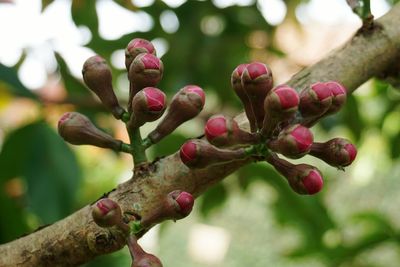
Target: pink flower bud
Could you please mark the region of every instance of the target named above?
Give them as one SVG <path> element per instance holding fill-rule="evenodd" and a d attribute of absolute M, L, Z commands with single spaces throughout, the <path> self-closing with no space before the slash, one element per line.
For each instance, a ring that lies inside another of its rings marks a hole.
<path fill-rule="evenodd" d="M 272 90 L 269 95 L 270 97 L 269 96 L 270 101 L 264 101 L 266 102 L 265 109 L 267 109 L 276 112 L 285 112 L 294 110 L 297 111 L 297 108 L 300 100 L 297 91 L 290 87 L 286 85 L 280 85 Z"/>
<path fill-rule="evenodd" d="M 234 146 L 244 144 L 255 144 L 258 140 L 257 136 L 242 130 L 234 119 L 227 117 L 223 115 L 213 115 L 207 122 L 205 126 L 205 135 L 208 141 L 212 144 L 218 147 L 223 147 Z"/>
<path fill-rule="evenodd" d="M 227 135 L 229 130 L 228 130 L 225 117 L 222 115 L 213 115 L 207 122 L 205 126 L 205 135 L 208 141 L 212 141 L 212 140 L 221 136 Z"/>
<path fill-rule="evenodd" d="M 272 155 L 266 160 L 272 164 L 277 171 L 286 178 L 289 184 L 294 191 L 300 194 L 307 194 L 311 195 L 317 193 L 322 189 L 323 185 L 323 179 L 321 173 L 313 166 L 305 164 L 301 164 L 295 165 L 285 160 L 281 159 L 274 155 Z"/>
<path fill-rule="evenodd" d="M 335 138 L 323 143 L 314 143 L 311 147 L 310 154 L 321 159 L 330 165 L 335 167 L 342 168 L 347 166 L 351 164 L 354 160 L 357 154 L 357 150 L 355 146 L 349 141 L 345 139 L 341 138 Z"/>
<path fill-rule="evenodd" d="M 267 94 L 272 88 L 273 82 L 272 73 L 270 69 L 264 64 L 259 62 L 254 62 L 247 65 L 242 74 L 242 85 L 245 93 L 248 97 L 250 101 L 253 112 L 256 119 L 257 128 L 261 130 L 262 126 L 264 117 L 264 100 Z"/>
<path fill-rule="evenodd" d="M 166 97 L 164 93 L 160 90 L 156 88 L 151 87 L 147 87 L 143 89 L 143 92 L 146 98 L 147 102 L 147 107 L 150 112 L 159 112 L 165 109 L 166 99 Z"/>
<path fill-rule="evenodd" d="M 114 92 L 112 85 L 112 78 L 111 71 L 109 67 L 104 59 L 97 55 L 91 57 L 85 61 L 82 71 L 84 81 L 91 91 L 93 91 L 100 99 L 104 106 L 110 110 L 115 118 L 120 119 L 122 115 L 125 111 L 120 106 Z"/>
<path fill-rule="evenodd" d="M 323 182 L 322 175 L 314 167 L 304 164 L 302 164 L 307 166 L 307 170 L 305 167 L 301 172 L 303 176 L 298 177 L 302 183 L 304 188 L 307 193 L 311 195 L 317 193 L 321 190 L 323 186 Z"/>
<path fill-rule="evenodd" d="M 103 198 L 96 202 L 94 206 L 92 208 L 92 217 L 96 224 L 102 227 L 111 227 L 120 224 L 122 221 L 122 214 L 120 206 L 115 202 L 112 200 L 108 198 Z"/>
<path fill-rule="evenodd" d="M 185 87 L 184 86 L 184 91 L 188 94 L 190 95 L 193 94 L 193 97 L 197 98 L 198 97 L 194 95 L 198 95 L 201 99 L 201 109 L 204 107 L 205 103 L 205 94 L 203 90 L 199 87 L 195 85 L 189 85 Z"/>
<path fill-rule="evenodd" d="M 326 113 L 327 115 L 335 113 L 339 111 L 341 107 L 345 104 L 347 97 L 347 91 L 344 86 L 343 86 L 339 83 L 335 81 L 330 81 L 325 83 L 326 87 L 330 90 L 333 96 L 332 100 L 332 104 Z"/>
<path fill-rule="evenodd" d="M 140 90 L 145 87 L 151 87 L 156 86 L 162 77 L 163 71 L 163 64 L 161 60 L 152 54 L 146 53 L 142 53 L 135 57 L 130 66 L 129 70 L 128 77 L 133 87 L 134 91 L 131 95 L 134 95 Z"/>
<path fill-rule="evenodd" d="M 292 88 L 286 85 L 281 85 L 271 90 L 264 100 L 264 107 L 265 115 L 263 123 L 263 128 L 260 134 L 266 137 L 270 137 L 275 129 L 280 123 L 289 119 L 293 117 L 296 112 L 298 108 L 299 102 L 299 97 L 297 92 Z"/>
<path fill-rule="evenodd" d="M 61 137 L 67 142 L 71 144 L 78 145 L 91 145 L 99 147 L 108 148 L 118 151 L 120 149 L 122 142 L 115 139 L 106 133 L 95 127 L 91 121 L 85 116 L 79 113 L 75 112 L 68 112 L 63 115 L 60 119 L 58 123 L 58 131 Z"/>
<path fill-rule="evenodd" d="M 180 152 L 180 156 L 183 163 L 190 168 L 203 168 L 214 165 L 220 164 L 231 161 L 244 159 L 248 156 L 244 149 L 228 150 L 230 149 L 220 149 L 215 147 L 207 142 L 203 140 L 197 139 L 193 139 L 188 141 L 181 146 Z"/>
<path fill-rule="evenodd" d="M 196 160 L 197 156 L 197 147 L 196 143 L 192 142 L 193 141 L 189 141 L 183 144 L 180 150 L 180 157 L 183 163 L 186 164 Z"/>
<path fill-rule="evenodd" d="M 193 207 L 194 203 L 194 198 L 190 193 L 179 190 L 175 190 L 167 194 L 163 199 L 161 195 L 159 198 L 161 204 L 148 211 L 143 214 L 140 222 L 141 226 L 145 228 L 149 228 L 154 225 L 165 220 L 170 219 L 176 220 L 181 219 L 189 215 Z M 185 149 L 189 149 L 188 153 L 190 153 L 190 146 Z M 185 156 L 190 157 L 190 154 Z"/>
<path fill-rule="evenodd" d="M 132 263 L 131 267 L 161 267 L 163 266 L 160 260 L 155 256 L 144 251 L 137 242 L 137 240 L 136 236 L 132 235 L 130 235 L 127 240 L 127 245 L 131 255 L 132 259 Z"/>
<path fill-rule="evenodd" d="M 285 128 L 279 135 L 278 138 L 268 143 L 268 145 L 272 150 L 291 158 L 298 158 L 303 156 L 309 152 L 311 147 L 313 143 L 313 135 L 311 131 L 306 127 L 299 124 L 297 124 Z"/>
<path fill-rule="evenodd" d="M 151 54 L 156 55 L 156 51 L 153 45 L 150 41 L 144 39 L 138 38 L 133 38 L 128 44 L 125 50 L 125 64 L 128 71 L 129 71 L 129 69 L 130 65 L 136 56 L 142 53 L 147 53 Z"/>
<path fill-rule="evenodd" d="M 160 90 L 156 88 L 152 87 L 147 87 L 138 92 L 134 97 L 131 105 L 132 114 L 127 126 L 131 129 L 135 129 L 143 125 L 144 123 L 154 121 L 161 117 L 165 110 L 166 106 L 166 97 L 164 93 Z"/>
<path fill-rule="evenodd" d="M 151 254 L 146 254 L 144 255 L 138 259 L 133 261 L 131 267 L 161 267 L 163 266 L 160 260 L 155 256 Z"/>
<path fill-rule="evenodd" d="M 241 64 L 236 67 L 232 73 L 231 78 L 231 84 L 236 94 L 240 99 L 242 103 L 245 110 L 246 115 L 249 121 L 251 132 L 255 132 L 257 130 L 256 125 L 255 116 L 253 111 L 251 105 L 249 98 L 245 92 L 244 91 L 242 84 L 242 78 L 241 78 L 243 71 L 248 65 L 249 64 Z"/>
<path fill-rule="evenodd" d="M 169 195 L 174 199 L 177 204 L 177 212 L 183 217 L 181 218 L 188 216 L 192 210 L 194 204 L 194 200 L 193 196 L 189 193 L 184 191 L 177 190 L 172 192 Z"/>
<path fill-rule="evenodd" d="M 302 115 L 305 119 L 307 121 L 307 119 L 312 118 L 318 117 L 322 115 L 327 112 L 327 111 L 331 106 L 333 97 L 332 92 L 325 83 L 319 82 L 313 84 L 308 88 L 304 89 L 300 94 L 300 100 L 299 109 Z M 303 124 L 308 126 L 308 123 L 303 123 Z"/>
<path fill-rule="evenodd" d="M 354 160 L 355 159 L 357 154 L 357 150 L 355 146 L 354 145 L 350 143 L 351 144 L 346 144 L 344 147 L 344 148 L 348 154 L 350 162 L 349 164 L 351 164 Z"/>
<path fill-rule="evenodd" d="M 193 85 L 188 85 L 178 91 L 175 95 L 171 101 L 170 106 L 165 116 L 156 128 L 148 136 L 152 143 L 156 143 L 166 136 L 173 132 L 178 126 L 187 121 L 193 118 L 199 114 L 203 108 L 205 101 L 205 95 L 203 91 L 200 87 Z"/>

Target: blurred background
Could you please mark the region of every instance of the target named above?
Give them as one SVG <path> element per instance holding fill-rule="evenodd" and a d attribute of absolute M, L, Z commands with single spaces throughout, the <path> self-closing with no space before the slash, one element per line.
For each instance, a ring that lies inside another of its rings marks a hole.
<path fill-rule="evenodd" d="M 149 152 L 151 159 L 175 152 L 186 139 L 201 134 L 205 121 L 211 114 L 222 113 L 232 116 L 241 112 L 240 102 L 230 87 L 230 74 L 238 64 L 254 60 L 263 61 L 272 68 L 276 84 L 284 82 L 300 69 L 313 63 L 350 38 L 362 24 L 343 0 L 215 0 L 211 1 L 181 0 L 108 0 L 86 1 L 54 0 L 4 1 L 0 3 L 0 173 L 0 243 L 5 243 L 44 224 L 53 223 L 89 203 L 131 176 L 132 162 L 128 156 L 89 146 L 74 147 L 66 144 L 56 133 L 57 120 L 66 111 L 78 111 L 90 117 L 97 126 L 123 140 L 128 140 L 122 123 L 114 120 L 82 83 L 81 70 L 84 61 L 96 53 L 107 59 L 112 68 L 115 90 L 121 102 L 127 104 L 128 82 L 124 65 L 124 48 L 132 38 L 141 37 L 152 41 L 165 66 L 164 78 L 159 86 L 170 97 L 185 84 L 198 84 L 207 91 L 206 107 L 199 117 L 185 124 Z M 296 195 L 276 172 L 265 163 L 254 164 L 241 169 L 207 192 L 196 201 L 194 212 L 187 218 L 176 223 L 166 222 L 152 229 L 141 241 L 145 249 L 158 255 L 166 266 L 182 267 L 299 266 L 400 266 L 400 215 L 398 207 L 400 200 L 400 131 L 399 84 L 374 79 L 364 84 L 350 97 L 344 109 L 336 115 L 325 119 L 312 129 L 317 141 L 323 141 L 339 136 L 352 140 L 359 149 L 357 160 L 344 173 L 308 156 L 298 161 L 315 165 L 324 173 L 325 186 L 322 192 L 312 197 Z M 84 266 L 131 266 L 128 251 L 124 249 L 111 255 L 103 256 Z M 371 0 L 373 14 L 379 18 L 390 9 L 396 0 Z M 156 122 L 144 126 L 144 135 L 155 127 Z"/>

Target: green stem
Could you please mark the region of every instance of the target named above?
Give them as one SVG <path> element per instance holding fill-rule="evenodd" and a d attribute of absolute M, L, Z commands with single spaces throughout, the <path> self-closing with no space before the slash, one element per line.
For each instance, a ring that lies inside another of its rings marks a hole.
<path fill-rule="evenodd" d="M 120 149 L 120 151 L 131 154 L 132 149 L 130 145 L 125 143 L 122 143 Z"/>
<path fill-rule="evenodd" d="M 364 20 L 368 19 L 371 14 L 372 14 L 370 8 L 370 0 L 363 0 L 363 7 L 362 11 L 363 9 L 362 16 L 363 20 Z"/>
<path fill-rule="evenodd" d="M 143 139 L 142 144 L 146 150 L 148 148 L 152 145 L 153 145 L 152 140 L 151 142 L 150 138 L 146 137 L 147 138 Z"/>
<path fill-rule="evenodd" d="M 265 157 L 265 158 L 269 156 L 270 155 L 270 151 L 269 150 L 266 146 L 266 145 L 262 143 L 263 144 L 259 144 L 253 145 L 249 147 L 245 148 L 245 151 L 246 155 L 251 156 L 258 156 Z"/>
<path fill-rule="evenodd" d="M 131 130 L 128 127 L 128 132 L 131 144 L 131 152 L 134 162 L 135 167 L 142 163 L 147 162 L 147 157 L 145 152 L 145 148 L 142 143 L 143 141 L 141 137 L 140 129 L 139 128 Z"/>
<path fill-rule="evenodd" d="M 130 114 L 128 112 L 124 112 L 121 117 L 121 120 L 125 123 L 127 123 L 130 119 Z"/>
<path fill-rule="evenodd" d="M 252 156 L 257 154 L 257 150 L 255 145 L 248 147 L 243 150 L 245 150 L 245 154 L 248 156 Z"/>

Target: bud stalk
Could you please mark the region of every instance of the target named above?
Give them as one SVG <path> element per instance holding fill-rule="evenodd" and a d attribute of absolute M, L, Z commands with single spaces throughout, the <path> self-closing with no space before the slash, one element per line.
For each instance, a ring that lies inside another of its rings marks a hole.
<path fill-rule="evenodd" d="M 77 112 L 68 112 L 63 115 L 60 119 L 58 123 L 58 131 L 61 137 L 67 142 L 71 144 L 78 145 L 91 145 L 99 147 L 112 149 L 117 151 L 121 151 L 122 141 L 115 139 L 106 133 L 95 127 L 91 121 L 85 116 Z"/>
<path fill-rule="evenodd" d="M 179 126 L 183 123 L 193 118 L 199 114 L 203 108 L 205 103 L 205 95 L 203 91 L 200 87 L 193 85 L 188 85 L 179 90 L 175 95 L 171 101 L 170 106 L 166 114 L 162 120 L 158 125 L 155 130 L 150 133 L 148 137 L 152 144 L 158 143 L 160 140 L 171 133 Z"/>

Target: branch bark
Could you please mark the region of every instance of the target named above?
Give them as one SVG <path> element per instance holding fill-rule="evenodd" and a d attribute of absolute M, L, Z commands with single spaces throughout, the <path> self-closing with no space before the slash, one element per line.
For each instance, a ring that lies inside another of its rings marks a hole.
<path fill-rule="evenodd" d="M 17 266 L 75 266 L 89 261 L 97 256 L 121 249 L 125 245 L 124 237 L 118 230 L 100 228 L 93 222 L 91 214 L 91 206 L 88 205 L 63 220 L 11 242 L 0 246 L 0 266 L 4 267 Z M 320 81 L 335 80 L 339 81 L 351 92 L 371 77 L 380 76 L 390 71 L 391 66 L 400 58 L 400 28 L 398 24 L 400 16 L 400 3 L 392 8 L 390 12 L 376 22 L 376 27 L 370 32 L 358 33 L 345 44 L 314 65 L 304 69 L 295 75 L 287 83 L 299 90 L 313 82 Z M 192 193 L 195 197 L 201 194 L 211 186 L 244 165 L 250 163 L 251 159 L 223 164 L 218 166 L 199 170 L 190 170 L 181 163 L 178 153 L 160 159 L 146 166 L 134 177 L 109 193 L 108 197 L 118 202 L 125 214 L 132 214 L 145 218 L 150 216 L 161 204 L 161 199 L 170 192 L 174 190 L 182 190 Z M 246 121 L 245 116 L 241 113 L 237 118 L 242 124 Z"/>

